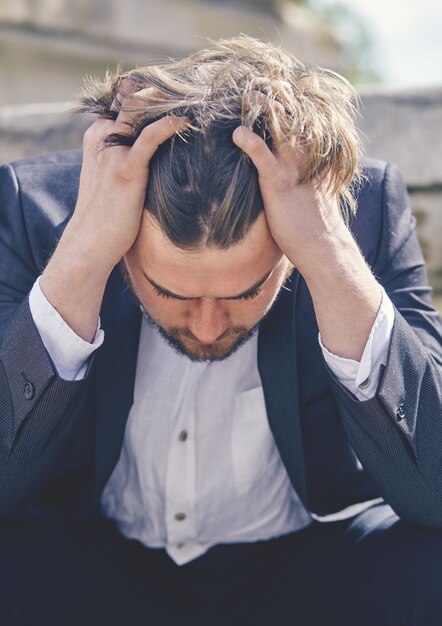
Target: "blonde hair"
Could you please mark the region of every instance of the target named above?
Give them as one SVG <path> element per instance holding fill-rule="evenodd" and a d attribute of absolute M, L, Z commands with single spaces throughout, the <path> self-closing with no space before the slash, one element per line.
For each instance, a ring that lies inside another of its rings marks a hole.
<path fill-rule="evenodd" d="M 114 133 L 105 140 L 108 145 L 132 145 L 145 126 L 168 114 L 190 117 L 190 128 L 161 145 L 151 160 L 145 208 L 153 214 L 166 234 L 176 245 L 190 249 L 203 244 L 228 247 L 241 239 L 263 208 L 256 169 L 251 161 L 232 141 L 232 132 L 238 125 L 245 125 L 261 136 L 271 149 L 286 141 L 302 150 L 305 168 L 300 182 L 321 181 L 331 195 L 337 197 L 345 220 L 357 209 L 354 192 L 361 175 L 358 164 L 361 152 L 356 124 L 358 97 L 355 90 L 346 79 L 334 72 L 317 66 L 308 67 L 286 52 L 272 44 L 244 36 L 213 42 L 213 48 L 200 50 L 183 59 L 137 68 L 125 73 L 108 74 L 104 81 L 91 81 L 81 100 L 80 110 L 115 119 L 121 107 L 117 95 L 125 90 L 128 81 L 136 91 L 151 87 L 153 95 L 129 111 L 138 111 L 137 122 L 124 133 Z"/>

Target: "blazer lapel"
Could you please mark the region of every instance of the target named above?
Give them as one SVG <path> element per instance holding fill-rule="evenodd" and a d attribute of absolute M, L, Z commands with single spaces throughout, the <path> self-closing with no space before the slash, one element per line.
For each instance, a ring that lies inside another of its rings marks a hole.
<path fill-rule="evenodd" d="M 303 503 L 307 506 L 307 500 L 305 483 L 303 451 L 300 422 L 295 327 L 295 304 L 300 272 L 294 271 L 290 280 L 286 285 L 290 290 L 283 289 L 269 316 L 261 323 L 258 342 L 258 366 L 263 386 L 269 424 L 282 459 L 292 483 Z"/>
<path fill-rule="evenodd" d="M 105 333 L 105 340 L 97 355 L 96 436 L 96 494 L 95 492 L 97 506 L 101 493 L 107 482 L 119 457 L 129 411 L 133 402 L 133 397 L 141 319 L 141 313 L 122 278 L 119 265 L 113 271 L 108 281 L 104 297 L 100 318 L 102 327 Z"/>

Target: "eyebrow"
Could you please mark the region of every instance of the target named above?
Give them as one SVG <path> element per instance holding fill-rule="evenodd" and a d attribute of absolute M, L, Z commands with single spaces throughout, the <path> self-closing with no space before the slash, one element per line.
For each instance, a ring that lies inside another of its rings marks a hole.
<path fill-rule="evenodd" d="M 230 300 L 234 300 L 243 298 L 256 290 L 265 283 L 272 273 L 273 273 L 274 269 L 273 267 L 267 274 L 249 288 L 237 295 L 220 298 L 218 299 Z M 173 298 L 180 300 L 190 300 L 197 299 L 197 297 L 186 297 L 176 294 L 165 288 L 159 285 L 142 270 L 143 275 L 150 284 L 158 290 L 167 295 Z"/>

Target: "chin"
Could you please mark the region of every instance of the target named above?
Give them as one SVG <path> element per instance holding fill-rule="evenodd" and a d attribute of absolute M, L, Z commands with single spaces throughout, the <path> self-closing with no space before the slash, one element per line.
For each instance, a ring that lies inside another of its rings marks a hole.
<path fill-rule="evenodd" d="M 139 305 L 143 315 L 148 322 L 155 327 L 165 341 L 178 353 L 185 356 L 191 360 L 201 362 L 211 362 L 220 361 L 226 359 L 248 341 L 257 331 L 259 326 L 259 322 L 249 330 L 244 330 L 237 335 L 230 339 L 226 339 L 226 343 L 222 342 L 215 344 L 199 344 L 181 335 L 179 331 L 167 330 L 157 323 L 142 303 L 138 300 Z"/>
<path fill-rule="evenodd" d="M 226 343 L 222 342 L 218 344 L 201 344 L 176 337 L 170 334 L 162 328 L 158 327 L 159 332 L 166 341 L 170 345 L 179 353 L 189 358 L 190 360 L 200 362 L 214 362 L 226 359 L 239 349 L 243 345 L 254 335 L 257 330 L 258 326 L 256 326 L 251 329 L 234 338 Z"/>
<path fill-rule="evenodd" d="M 195 342 L 184 342 L 179 340 L 175 340 L 179 346 L 176 346 L 182 354 L 195 361 L 219 361 L 224 359 L 231 355 L 239 346 L 237 345 L 240 341 L 242 346 L 241 337 L 239 339 L 224 343 L 214 344 L 199 345 Z"/>

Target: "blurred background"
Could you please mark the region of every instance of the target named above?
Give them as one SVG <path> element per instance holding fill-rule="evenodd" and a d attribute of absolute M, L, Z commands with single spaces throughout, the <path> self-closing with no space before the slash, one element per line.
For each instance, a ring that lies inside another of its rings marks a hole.
<path fill-rule="evenodd" d="M 442 109 L 442 4 L 440 0 L 247 0 L 0 0 L 0 163 L 47 151 L 81 147 L 82 133 L 91 120 L 68 112 L 80 92 L 84 76 L 103 74 L 120 62 L 126 68 L 184 55 L 207 44 L 207 37 L 214 39 L 244 33 L 280 44 L 305 62 L 332 68 L 352 80 L 361 95 L 362 107 L 360 124 L 366 155 L 397 163 L 405 176 L 438 305 L 442 309 Z"/>

